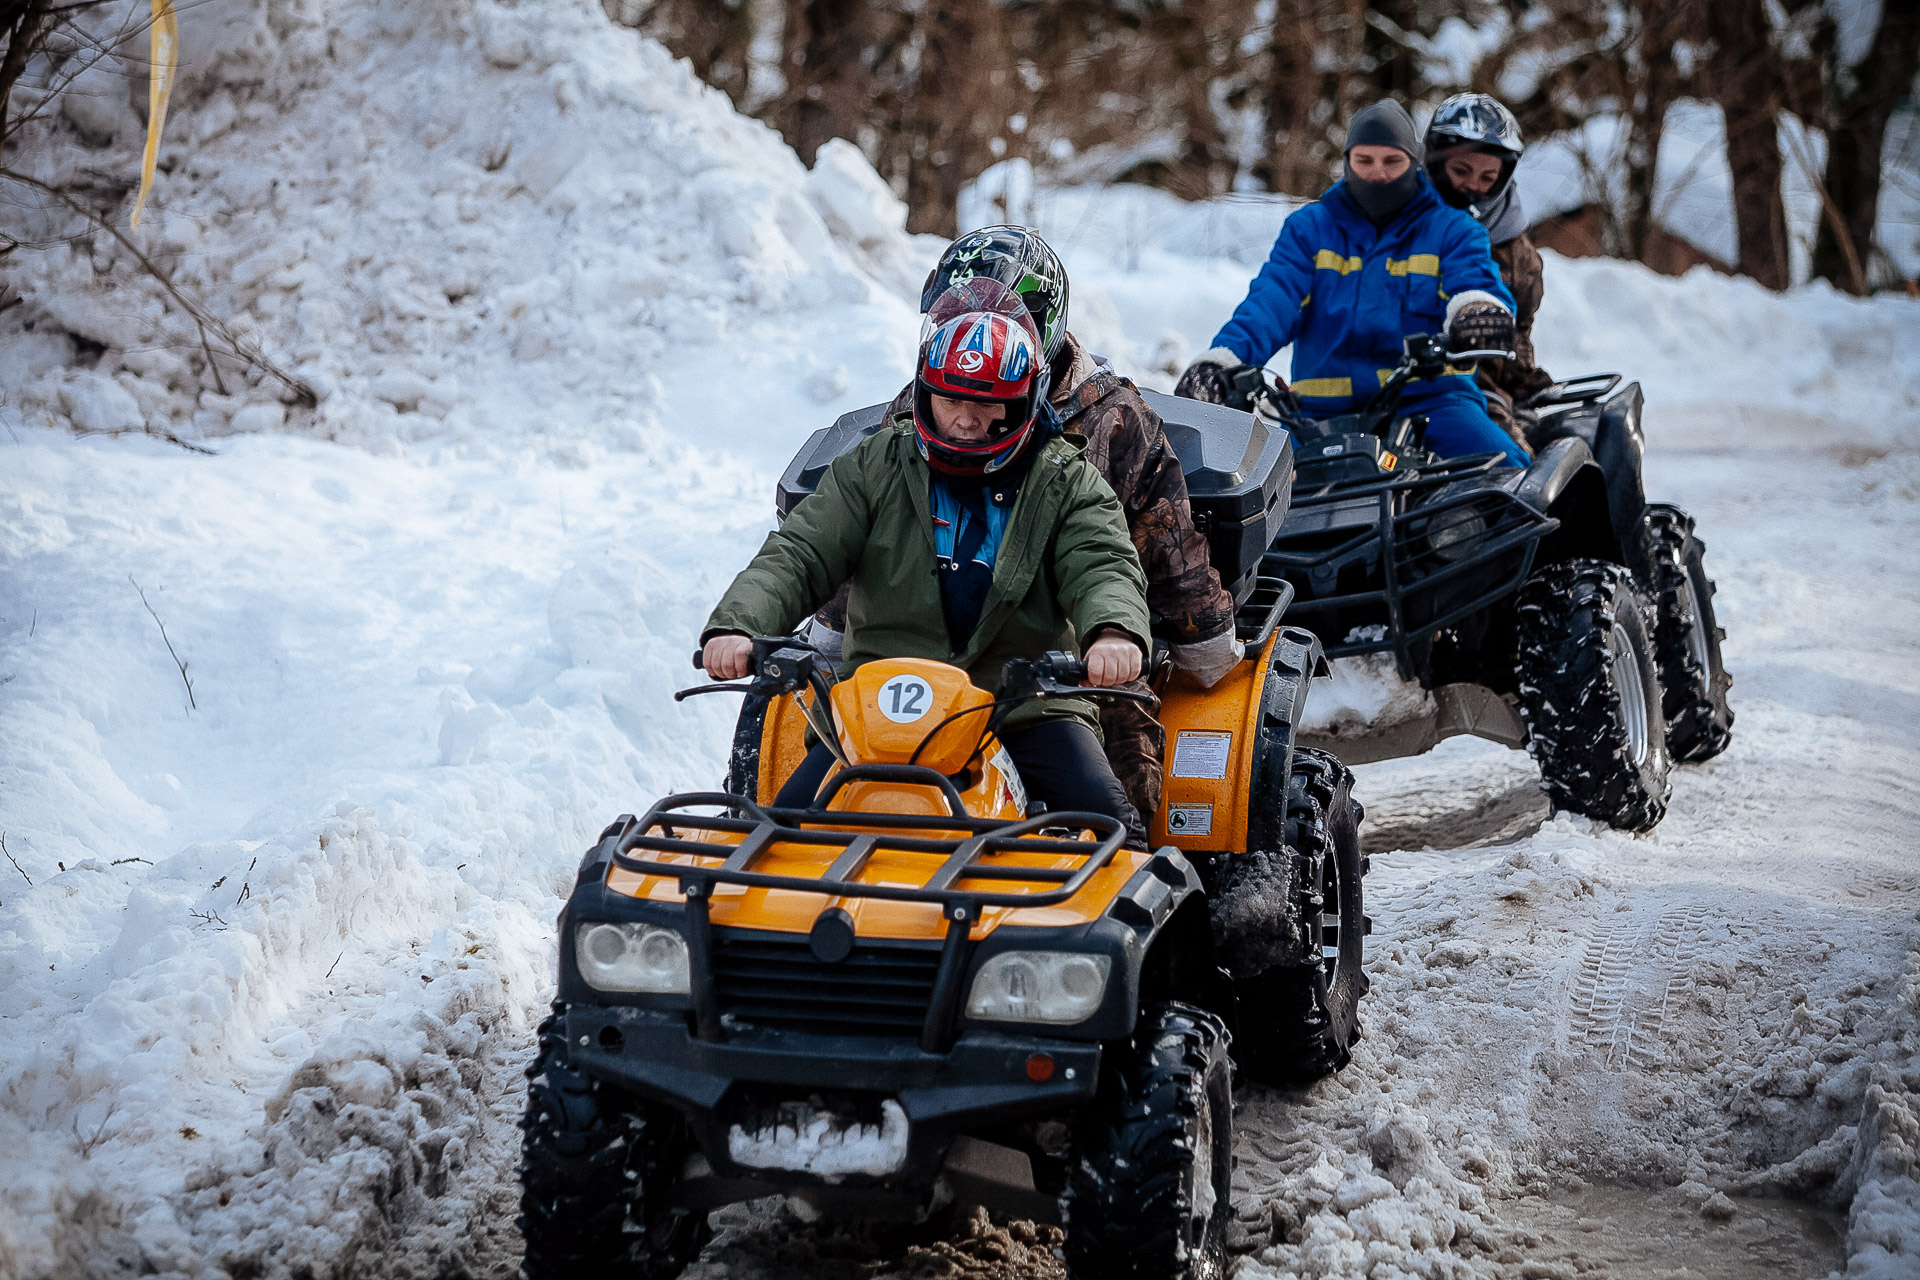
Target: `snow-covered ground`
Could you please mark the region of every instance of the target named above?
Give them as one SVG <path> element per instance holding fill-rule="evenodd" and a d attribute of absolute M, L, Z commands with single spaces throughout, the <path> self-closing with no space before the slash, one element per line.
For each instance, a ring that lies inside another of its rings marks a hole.
<path fill-rule="evenodd" d="M 671 703 L 704 611 L 768 525 L 772 478 L 807 431 L 898 386 L 918 328 L 910 303 L 929 254 L 849 147 L 809 175 L 774 138 L 582 0 L 407 6 L 336 0 L 229 23 L 219 59 L 184 88 L 148 233 L 193 284 L 326 394 L 310 412 L 227 370 L 228 396 L 187 358 L 198 338 L 104 250 L 16 254 L 26 304 L 0 318 L 0 1145 L 0 1279 L 127 1273 L 311 1277 L 510 1274 L 519 1071 L 552 980 L 552 921 L 583 845 L 613 815 L 721 773 L 731 707 Z M 1538 342 L 1550 370 L 1624 369 L 1646 383 L 1653 491 L 1693 510 L 1710 547 L 1740 723 L 1727 756 L 1680 772 L 1669 819 L 1640 840 L 1544 813 L 1526 757 L 1473 741 L 1359 771 L 1374 859 L 1368 1034 L 1345 1073 L 1303 1095 L 1241 1090 L 1237 1277 L 1657 1275 L 1683 1261 L 1699 1274 L 1912 1276 L 1920 1267 L 1920 962 L 1915 952 L 1920 816 L 1920 598 L 1908 568 L 1920 523 L 1920 307 L 1553 258 Z M 1131 190 L 1036 197 L 1075 274 L 1076 327 L 1159 386 L 1235 303 L 1285 209 L 1252 201 L 1186 207 Z M 765 1207 L 730 1210 L 698 1277 L 1048 1274 L 1046 1231 L 980 1227 L 928 1248 L 801 1224 Z M 54 139 L 34 163 L 81 169 L 99 157 Z M 163 426 L 212 457 L 131 433 Z"/>

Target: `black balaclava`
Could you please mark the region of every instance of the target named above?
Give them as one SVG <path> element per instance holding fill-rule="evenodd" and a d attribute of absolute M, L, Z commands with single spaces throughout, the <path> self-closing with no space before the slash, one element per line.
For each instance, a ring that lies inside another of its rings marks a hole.
<path fill-rule="evenodd" d="M 1392 220 L 1419 190 L 1422 148 L 1413 120 L 1401 105 L 1389 99 L 1374 104 L 1357 113 L 1351 124 L 1346 144 L 1347 156 L 1358 145 L 1390 146 L 1403 150 L 1411 159 L 1407 170 L 1398 178 L 1385 182 L 1362 181 L 1350 173 L 1344 181 L 1348 194 L 1366 217 L 1377 226 L 1383 226 Z"/>

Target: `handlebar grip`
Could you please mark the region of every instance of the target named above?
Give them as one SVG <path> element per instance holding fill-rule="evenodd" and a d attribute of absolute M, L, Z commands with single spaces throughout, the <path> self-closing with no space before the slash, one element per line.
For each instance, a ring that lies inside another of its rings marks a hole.
<path fill-rule="evenodd" d="M 704 662 L 703 658 L 704 652 L 703 648 L 695 650 L 692 656 L 692 665 L 695 669 L 704 670 Z"/>

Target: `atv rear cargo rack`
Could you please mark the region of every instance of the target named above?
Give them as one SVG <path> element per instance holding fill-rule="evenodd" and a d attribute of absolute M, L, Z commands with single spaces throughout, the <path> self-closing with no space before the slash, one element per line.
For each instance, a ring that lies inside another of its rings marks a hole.
<path fill-rule="evenodd" d="M 1413 678 L 1416 668 L 1412 649 L 1419 641 L 1457 623 L 1511 592 L 1528 576 L 1540 540 L 1558 528 L 1559 521 L 1526 505 L 1505 488 L 1491 485 L 1436 497 L 1426 496 L 1465 479 L 1495 474 L 1501 455 L 1480 454 L 1425 464 L 1410 472 L 1332 482 L 1315 491 L 1295 495 L 1292 506 L 1294 513 L 1370 498 L 1377 502 L 1377 519 L 1337 545 L 1301 552 L 1272 547 L 1263 558 L 1263 569 L 1310 584 L 1290 606 L 1293 617 L 1320 633 L 1328 658 L 1392 651 L 1402 678 Z M 1452 562 L 1418 545 L 1439 516 L 1466 508 L 1483 523 L 1470 550 Z M 1366 560 L 1379 564 L 1379 587 L 1333 595 L 1312 595 L 1314 577 L 1326 574 L 1335 581 L 1341 566 Z M 1371 606 L 1385 611 L 1387 635 L 1377 640 L 1354 640 L 1327 634 L 1316 622 L 1335 627 L 1341 614 Z M 1499 570 L 1497 577 L 1442 607 L 1442 588 L 1491 566 Z M 1519 552 L 1504 569 L 1497 563 L 1504 552 Z"/>
<path fill-rule="evenodd" d="M 947 923 L 934 990 L 919 1040 L 923 1051 L 941 1053 L 951 1045 L 970 931 L 986 907 L 1048 907 L 1072 898 L 1113 859 L 1126 834 L 1115 818 L 1089 812 L 1050 812 L 1013 822 L 969 817 L 951 780 L 929 767 L 898 764 L 862 764 L 839 771 L 809 809 L 765 807 L 745 797 L 719 792 L 678 793 L 659 800 L 640 819 L 622 819 L 610 855 L 612 864 L 631 873 L 674 879 L 684 897 L 695 1034 L 708 1041 L 723 1038 L 713 969 L 714 943 L 708 904 L 715 885 L 724 884 L 842 897 L 936 904 Z M 824 806 L 848 783 L 857 781 L 906 783 L 938 787 L 951 810 L 947 816 L 830 811 Z M 855 879 L 874 854 L 882 850 L 943 856 L 924 886 L 870 884 Z M 842 851 L 818 878 L 773 874 L 751 869 L 776 844 L 813 845 Z M 982 857 L 1011 852 L 1067 855 L 1084 859 L 1075 867 L 1026 867 L 982 864 Z M 955 888 L 960 880 L 1051 882 L 1060 887 L 1036 893 Z M 633 856 L 635 851 L 689 855 L 715 862 L 671 863 Z M 737 846 L 681 837 L 682 830 L 742 836 Z M 1050 827 L 1094 832 L 1097 843 L 1042 835 Z M 930 828 L 968 833 L 952 840 L 903 833 Z M 723 815 L 684 812 L 693 806 L 722 807 Z M 869 830 L 824 830 L 801 825 L 827 823 Z"/>

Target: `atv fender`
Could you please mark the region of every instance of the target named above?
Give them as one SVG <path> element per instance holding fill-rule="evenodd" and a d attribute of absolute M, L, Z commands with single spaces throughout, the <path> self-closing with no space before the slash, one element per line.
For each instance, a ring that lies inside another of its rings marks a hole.
<path fill-rule="evenodd" d="M 1109 907 L 1107 914 L 1141 932 L 1144 954 L 1135 985 L 1136 1005 L 1165 1000 L 1175 995 L 1230 1020 L 1234 1010 L 1234 994 L 1229 976 L 1219 963 L 1202 878 L 1192 862 L 1176 848 L 1164 847 L 1150 863 L 1142 867 Z"/>
<path fill-rule="evenodd" d="M 1515 493 L 1521 502 L 1558 520 L 1558 528 L 1543 541 L 1536 563 L 1542 566 L 1575 558 L 1589 558 L 1624 564 L 1624 549 L 1614 517 L 1612 496 L 1603 472 L 1585 441 L 1577 436 L 1567 436 L 1550 442 L 1538 453 Z"/>
<path fill-rule="evenodd" d="M 1639 539 L 1630 535 L 1640 528 L 1645 510 L 1644 471 L 1643 395 L 1638 383 L 1629 383 L 1599 405 L 1587 404 L 1547 417 L 1530 437 L 1538 453 L 1535 465 L 1568 439 L 1583 442 L 1602 476 L 1608 522 L 1615 537 L 1613 546 L 1602 552 L 1594 539 L 1578 539 L 1589 544 L 1568 554 L 1608 559 L 1640 571 L 1645 557 Z"/>
<path fill-rule="evenodd" d="M 1535 455 L 1515 495 L 1532 508 L 1543 513 L 1549 512 L 1582 468 L 1596 467 L 1592 451 L 1584 440 L 1577 436 L 1568 436 L 1553 441 Z"/>
<path fill-rule="evenodd" d="M 1311 679 L 1331 673 L 1319 636 L 1303 628 L 1283 627 L 1276 636 L 1262 698 L 1248 814 L 1247 849 L 1277 850 L 1284 845 L 1285 796 L 1297 734 L 1304 713 Z"/>

